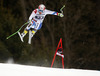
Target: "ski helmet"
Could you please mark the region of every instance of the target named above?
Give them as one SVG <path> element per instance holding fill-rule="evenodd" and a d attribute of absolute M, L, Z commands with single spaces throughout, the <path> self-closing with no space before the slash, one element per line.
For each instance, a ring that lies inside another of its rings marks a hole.
<path fill-rule="evenodd" d="M 45 5 L 41 4 L 40 4 L 38 8 L 42 13 L 45 9 Z"/>

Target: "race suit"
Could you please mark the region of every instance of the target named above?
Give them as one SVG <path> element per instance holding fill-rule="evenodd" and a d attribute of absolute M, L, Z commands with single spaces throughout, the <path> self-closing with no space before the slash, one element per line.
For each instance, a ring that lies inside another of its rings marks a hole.
<path fill-rule="evenodd" d="M 26 30 L 30 30 L 32 28 L 36 30 L 37 30 L 41 29 L 43 20 L 44 20 L 45 16 L 49 14 L 52 15 L 58 15 L 58 12 L 52 11 L 45 9 L 42 14 L 39 14 L 38 10 L 39 12 L 39 9 L 35 9 L 30 16 L 29 19 L 30 20 L 32 21 L 31 25 L 26 27 Z"/>

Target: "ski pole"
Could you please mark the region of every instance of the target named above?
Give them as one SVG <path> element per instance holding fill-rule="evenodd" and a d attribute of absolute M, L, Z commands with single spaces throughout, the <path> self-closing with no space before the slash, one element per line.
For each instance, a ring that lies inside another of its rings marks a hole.
<path fill-rule="evenodd" d="M 22 28 L 24 26 L 30 22 L 29 20 L 28 22 L 24 23 L 20 28 L 19 30 L 7 37 L 6 39 L 8 39 L 18 33 Z"/>
<path fill-rule="evenodd" d="M 64 12 L 62 11 L 65 6 L 64 4 L 63 6 L 60 10 L 62 14 Z"/>

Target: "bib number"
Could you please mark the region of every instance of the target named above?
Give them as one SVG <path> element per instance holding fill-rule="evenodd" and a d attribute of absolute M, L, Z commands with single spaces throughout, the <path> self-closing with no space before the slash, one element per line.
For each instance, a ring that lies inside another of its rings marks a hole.
<path fill-rule="evenodd" d="M 41 16 L 35 16 L 36 19 L 43 19 L 45 17 Z"/>

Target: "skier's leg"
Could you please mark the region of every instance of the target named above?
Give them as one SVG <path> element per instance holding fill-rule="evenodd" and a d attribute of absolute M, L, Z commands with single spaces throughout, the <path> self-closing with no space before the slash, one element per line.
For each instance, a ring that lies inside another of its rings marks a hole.
<path fill-rule="evenodd" d="M 19 34 L 21 33 L 19 31 L 18 33 L 22 42 L 25 42 L 23 40 L 24 36 L 28 33 L 28 30 L 30 30 L 32 24 L 30 23 L 29 23 L 23 32 L 24 33 Z"/>
<path fill-rule="evenodd" d="M 33 30 L 31 31 L 30 29 L 29 34 L 29 38 L 28 43 L 31 44 L 31 40 L 34 35 L 35 35 L 36 31 L 37 30 Z"/>
<path fill-rule="evenodd" d="M 29 38 L 28 43 L 31 44 L 31 40 L 33 36 L 34 36 L 38 29 L 39 31 L 40 27 L 41 29 L 42 23 L 38 22 L 36 24 L 34 21 L 32 29 L 29 31 Z M 32 31 L 31 32 L 31 30 L 32 30 Z"/>
<path fill-rule="evenodd" d="M 24 30 L 23 34 L 22 32 L 21 35 L 23 37 L 24 39 L 24 37 L 28 32 L 28 30 Z"/>
<path fill-rule="evenodd" d="M 35 34 L 37 30 L 35 29 L 36 27 L 36 22 L 34 20 L 32 26 L 30 29 L 29 34 L 29 38 L 28 43 L 31 44 L 31 40 L 34 35 Z"/>

